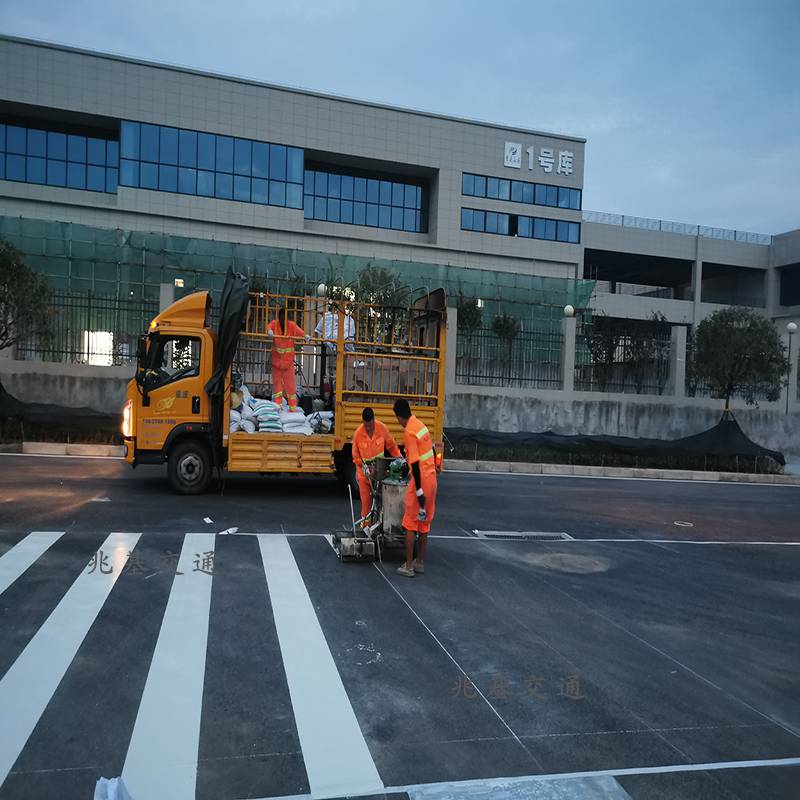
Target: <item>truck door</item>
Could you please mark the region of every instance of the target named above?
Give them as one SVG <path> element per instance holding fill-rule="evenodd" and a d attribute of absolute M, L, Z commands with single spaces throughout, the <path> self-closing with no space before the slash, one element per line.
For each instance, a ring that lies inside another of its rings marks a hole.
<path fill-rule="evenodd" d="M 161 450 L 170 431 L 179 424 L 208 421 L 208 400 L 203 388 L 201 371 L 202 341 L 200 337 L 175 334 L 160 334 L 151 340 L 151 349 L 148 353 L 148 367 L 145 378 L 149 404 L 143 411 L 137 435 L 137 447 L 143 450 Z"/>

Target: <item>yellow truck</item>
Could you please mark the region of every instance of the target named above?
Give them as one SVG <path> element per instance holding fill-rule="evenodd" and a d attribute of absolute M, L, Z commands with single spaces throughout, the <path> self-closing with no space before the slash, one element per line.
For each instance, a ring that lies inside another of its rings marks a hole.
<path fill-rule="evenodd" d="M 215 327 L 212 323 L 212 301 L 209 292 L 199 290 L 176 301 L 153 318 L 148 331 L 138 339 L 136 375 L 129 383 L 121 422 L 127 461 L 134 467 L 140 464 L 166 464 L 170 483 L 177 492 L 194 495 L 206 491 L 215 472 L 334 474 L 352 484 L 354 477 L 350 441 L 368 405 L 401 443 L 402 433 L 391 408 L 396 398 L 406 398 L 417 416 L 430 428 L 436 445 L 437 459 L 442 455 L 446 322 L 446 304 L 443 290 L 428 293 L 399 308 L 325 297 L 249 292 L 246 277 L 229 270 Z M 320 424 L 312 435 L 266 430 L 231 430 L 231 403 L 240 404 L 243 395 L 271 399 L 270 355 L 274 339 L 269 326 L 281 310 L 303 330 L 303 336 L 293 336 L 296 380 L 302 409 Z"/>

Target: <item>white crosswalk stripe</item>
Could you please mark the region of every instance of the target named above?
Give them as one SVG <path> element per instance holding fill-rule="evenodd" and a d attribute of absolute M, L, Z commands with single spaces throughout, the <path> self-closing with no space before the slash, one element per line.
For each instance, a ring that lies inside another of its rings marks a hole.
<path fill-rule="evenodd" d="M 62 536 L 64 532 L 35 531 L 30 533 L 3 555 L 0 559 L 0 595 L 48 549 Z"/>

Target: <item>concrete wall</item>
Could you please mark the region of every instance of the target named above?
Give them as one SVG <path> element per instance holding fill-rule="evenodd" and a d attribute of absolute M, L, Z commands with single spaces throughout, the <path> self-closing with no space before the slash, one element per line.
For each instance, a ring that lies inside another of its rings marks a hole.
<path fill-rule="evenodd" d="M 552 393 L 522 396 L 497 394 L 490 396 L 467 391 L 462 391 L 448 395 L 446 406 L 446 426 L 505 431 L 541 432 L 549 430 L 563 434 L 598 434 L 672 439 L 702 432 L 718 422 L 722 412 L 722 401 L 674 403 L 659 402 L 658 397 L 648 401 L 633 396 L 601 398 L 583 393 L 575 393 L 575 399 L 555 398 Z M 739 406 L 733 413 L 746 434 L 757 443 L 791 456 L 800 456 L 800 412 L 785 413 L 778 409 L 747 409 Z"/>

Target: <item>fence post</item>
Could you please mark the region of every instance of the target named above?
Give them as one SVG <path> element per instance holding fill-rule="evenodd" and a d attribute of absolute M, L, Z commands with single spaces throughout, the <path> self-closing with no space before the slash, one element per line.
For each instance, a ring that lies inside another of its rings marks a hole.
<path fill-rule="evenodd" d="M 562 342 L 561 365 L 562 391 L 571 393 L 574 391 L 575 371 L 576 327 L 576 318 L 574 317 L 563 317 L 561 321 Z"/>
<path fill-rule="evenodd" d="M 686 398 L 686 362 L 687 340 L 687 328 L 682 325 L 674 325 L 671 329 L 670 354 L 669 361 L 669 391 L 672 396 L 678 398 Z"/>
<path fill-rule="evenodd" d="M 175 298 L 175 288 L 173 283 L 163 283 L 159 285 L 159 312 L 163 312 L 166 308 L 174 302 Z"/>
<path fill-rule="evenodd" d="M 456 307 L 448 307 L 446 310 L 447 314 L 446 323 L 445 377 L 445 394 L 446 396 L 452 392 L 456 383 L 456 369 L 458 318 L 458 312 Z"/>

